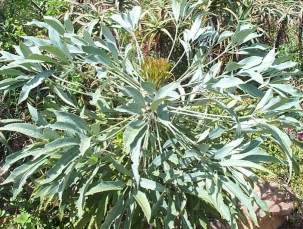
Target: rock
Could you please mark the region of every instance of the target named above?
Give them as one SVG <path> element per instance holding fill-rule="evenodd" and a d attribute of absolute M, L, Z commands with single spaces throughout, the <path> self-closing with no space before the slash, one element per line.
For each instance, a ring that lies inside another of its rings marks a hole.
<path fill-rule="evenodd" d="M 289 189 L 282 189 L 278 184 L 274 183 L 264 183 L 256 186 L 255 191 L 260 198 L 265 201 L 269 209 L 268 213 L 266 215 L 261 209 L 257 208 L 256 212 L 259 223 L 259 229 L 278 229 L 286 220 L 293 212 L 295 208 L 295 197 Z M 248 212 L 244 208 L 245 215 L 248 223 L 239 223 L 239 229 L 253 229 L 257 228 L 249 218 Z"/>

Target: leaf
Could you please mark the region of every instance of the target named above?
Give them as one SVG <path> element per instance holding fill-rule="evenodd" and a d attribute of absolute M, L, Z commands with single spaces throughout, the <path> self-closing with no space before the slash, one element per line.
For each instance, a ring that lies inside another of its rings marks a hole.
<path fill-rule="evenodd" d="M 147 222 L 149 222 L 151 218 L 151 208 L 148 200 L 145 194 L 146 193 L 144 193 L 140 191 L 138 191 L 134 196 L 135 199 L 141 208 L 147 220 Z"/>
<path fill-rule="evenodd" d="M 303 97 L 303 93 L 293 86 L 288 84 L 271 84 L 271 85 L 276 91 L 280 91 L 286 94 L 288 94 L 294 97 L 301 97 L 299 98 Z"/>
<path fill-rule="evenodd" d="M 121 25 L 121 27 L 128 31 L 129 32 L 133 32 L 137 26 L 141 15 L 141 7 L 139 6 L 134 6 L 131 11 L 127 12 L 128 13 L 116 14 L 111 17 L 115 22 L 116 22 Z"/>
<path fill-rule="evenodd" d="M 224 167 L 237 167 L 248 168 L 252 168 L 260 170 L 265 172 L 272 173 L 269 170 L 259 164 L 250 161 L 244 160 L 230 159 L 228 160 L 224 160 L 220 162 L 220 165 Z"/>
<path fill-rule="evenodd" d="M 0 131 L 11 131 L 20 133 L 25 135 L 29 137 L 40 139 L 44 139 L 42 130 L 35 126 L 30 124 L 24 123 L 11 123 L 13 124 L 9 124 L 2 127 L 0 127 Z"/>
<path fill-rule="evenodd" d="M 77 201 L 76 202 L 76 207 L 78 211 L 77 212 L 79 218 L 81 218 L 82 217 L 84 213 L 85 195 L 89 185 L 90 185 L 97 173 L 99 169 L 99 167 L 96 167 L 89 178 L 80 189 L 79 192 L 79 197 Z"/>
<path fill-rule="evenodd" d="M 210 129 L 205 130 L 203 133 L 200 134 L 197 142 L 198 143 L 206 139 L 210 133 Z"/>
<path fill-rule="evenodd" d="M 48 124 L 46 120 L 43 117 L 37 110 L 37 109 L 32 106 L 28 103 L 27 105 L 33 121 L 34 121 L 36 125 L 40 126 L 44 126 Z"/>
<path fill-rule="evenodd" d="M 156 111 L 161 103 L 166 100 L 175 100 L 179 98 L 181 96 L 176 91 L 180 85 L 178 82 L 173 82 L 160 88 L 156 94 L 151 105 L 151 109 L 154 111 Z"/>
<path fill-rule="evenodd" d="M 243 141 L 244 140 L 243 138 L 239 138 L 224 145 L 225 146 L 215 152 L 215 154 L 214 158 L 217 159 L 223 159 L 225 157 L 229 156 L 235 148 L 239 147 L 239 146 Z"/>
<path fill-rule="evenodd" d="M 131 122 L 130 122 L 126 129 L 124 133 L 123 139 L 124 141 L 124 145 L 127 153 L 129 153 L 131 158 L 132 164 L 132 169 L 135 181 L 136 181 L 137 185 L 139 185 L 139 181 L 140 177 L 139 172 L 139 165 L 141 154 L 141 148 L 142 142 L 144 138 L 146 130 L 146 123 L 140 120 L 136 120 Z"/>
<path fill-rule="evenodd" d="M 289 180 L 291 179 L 294 165 L 296 165 L 295 159 L 293 157 L 293 152 L 291 147 L 292 143 L 292 142 L 287 134 L 279 129 L 278 127 L 265 123 L 259 123 L 259 126 L 263 128 L 269 132 L 276 141 L 277 141 L 281 148 L 285 153 L 286 154 L 289 165 Z M 297 173 L 297 167 L 295 167 Z"/>
<path fill-rule="evenodd" d="M 32 54 L 32 51 L 28 48 L 30 47 L 28 47 L 22 42 L 20 42 L 19 47 L 21 51 L 23 56 L 26 57 L 27 57 Z"/>
<path fill-rule="evenodd" d="M 248 211 L 251 218 L 257 227 L 258 225 L 258 221 L 257 216 L 255 212 L 255 210 L 253 206 L 251 197 L 246 195 L 241 189 L 240 186 L 229 180 L 227 181 L 223 181 L 223 185 L 229 190 L 230 190 L 231 194 L 235 195 L 235 197 L 239 199 L 241 203 L 242 204 L 246 207 Z"/>
<path fill-rule="evenodd" d="M 69 63 L 70 59 L 69 55 L 66 55 L 64 51 L 63 51 L 59 48 L 55 46 L 51 45 L 47 45 L 45 46 L 41 46 L 40 48 L 41 50 L 49 52 L 51 54 L 63 63 L 65 64 Z"/>
<path fill-rule="evenodd" d="M 68 105 L 72 107 L 76 108 L 76 106 L 73 101 L 69 96 L 68 94 L 63 91 L 60 87 L 54 87 L 54 91 L 62 101 L 66 103 Z"/>
<path fill-rule="evenodd" d="M 93 195 L 97 193 L 109 191 L 118 191 L 123 189 L 125 185 L 124 182 L 120 181 L 99 181 L 101 182 L 88 190 L 85 195 L 87 196 L 89 195 Z"/>
<path fill-rule="evenodd" d="M 73 148 L 72 149 L 65 152 L 58 161 L 54 164 L 52 168 L 47 171 L 45 179 L 41 182 L 41 184 L 45 184 L 53 182 L 54 180 L 60 176 L 63 172 L 70 164 L 72 162 L 78 158 L 77 155 L 79 152 Z"/>
<path fill-rule="evenodd" d="M 250 24 L 242 24 L 238 29 L 234 35 L 232 39 L 232 42 L 235 44 L 240 45 L 248 41 L 258 37 L 261 36 L 256 33 L 255 32 L 254 34 L 255 30 Z"/>
<path fill-rule="evenodd" d="M 229 88 L 240 86 L 241 84 L 245 84 L 244 83 L 241 79 L 234 77 L 225 77 L 221 79 L 218 82 L 213 85 L 213 88 L 220 88 L 224 89 Z"/>
<path fill-rule="evenodd" d="M 275 54 L 275 49 L 273 48 L 263 59 L 261 64 L 259 65 L 261 66 L 256 67 L 256 70 L 259 72 L 263 72 L 269 69 L 273 64 L 275 60 L 276 52 Z"/>
<path fill-rule="evenodd" d="M 69 125 L 72 131 L 85 134 L 88 130 L 88 128 L 86 123 L 83 119 L 78 116 L 74 114 L 61 111 L 56 111 L 53 113 L 55 113 L 57 120 L 56 124 L 62 124 Z"/>
<path fill-rule="evenodd" d="M 123 206 L 124 202 L 122 197 L 120 197 L 117 202 L 116 202 L 114 207 L 108 212 L 104 221 L 101 227 L 101 229 L 107 229 L 111 228 L 111 226 L 114 220 L 121 215 L 122 215 L 123 212 L 125 207 Z"/>
<path fill-rule="evenodd" d="M 233 36 L 234 34 L 234 32 L 230 31 L 223 31 L 225 32 L 221 33 L 218 39 L 218 43 L 220 43 L 228 38 Z"/>
<path fill-rule="evenodd" d="M 19 97 L 18 104 L 20 104 L 25 101 L 28 97 L 31 90 L 37 87 L 42 84 L 44 80 L 51 76 L 53 73 L 53 71 L 47 70 L 36 75 L 30 80 L 22 87 L 22 90 Z"/>
<path fill-rule="evenodd" d="M 66 32 L 70 33 L 74 33 L 74 29 L 72 21 L 70 19 L 68 14 L 65 14 L 64 19 L 64 25 Z"/>
<path fill-rule="evenodd" d="M 267 90 L 267 91 L 263 97 L 257 105 L 255 109 L 255 111 L 262 109 L 269 101 L 272 97 L 273 99 L 273 93 L 272 89 L 271 89 Z"/>
<path fill-rule="evenodd" d="M 264 82 L 262 74 L 259 73 L 259 72 L 251 70 L 247 70 L 245 71 L 240 71 L 242 72 L 238 75 L 243 76 L 244 76 L 248 75 L 251 79 L 257 82 L 262 85 Z"/>
<path fill-rule="evenodd" d="M 46 161 L 46 156 L 39 158 L 23 164 L 12 171 L 11 173 L 7 178 L 2 184 L 12 183 L 13 182 L 14 183 L 13 190 L 13 199 L 15 199 L 22 190 L 22 188 L 26 183 L 30 176 L 34 174 L 38 168 L 40 168 Z"/>
<path fill-rule="evenodd" d="M 146 189 L 155 191 L 155 190 L 159 192 L 163 192 L 165 189 L 166 188 L 162 185 L 152 180 L 144 178 L 141 178 L 140 181 L 140 185 L 141 187 Z"/>
<path fill-rule="evenodd" d="M 91 145 L 91 137 L 83 136 L 81 136 L 80 139 L 80 146 L 79 148 L 80 152 L 80 156 L 85 156 L 83 155 L 87 152 Z"/>
<path fill-rule="evenodd" d="M 132 27 L 134 30 L 135 28 L 138 24 L 141 14 L 141 10 L 142 10 L 140 6 L 136 6 L 134 7 L 133 7 L 129 14 L 131 19 Z"/>
<path fill-rule="evenodd" d="M 177 22 L 183 17 L 186 7 L 186 1 L 184 0 L 172 0 L 171 6 L 172 4 L 172 10 L 175 21 Z"/>
<path fill-rule="evenodd" d="M 270 67 L 278 71 L 282 71 L 288 69 L 296 67 L 298 64 L 298 63 L 291 61 L 287 61 L 280 64 L 274 65 L 273 65 Z"/>
<path fill-rule="evenodd" d="M 63 35 L 65 32 L 65 28 L 59 20 L 55 18 L 49 16 L 45 16 L 44 19 L 45 22 L 54 29 L 60 34 Z"/>

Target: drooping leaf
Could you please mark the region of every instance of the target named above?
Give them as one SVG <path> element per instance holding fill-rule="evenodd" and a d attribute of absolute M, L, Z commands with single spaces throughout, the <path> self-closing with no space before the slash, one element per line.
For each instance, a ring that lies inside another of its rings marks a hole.
<path fill-rule="evenodd" d="M 144 193 L 140 191 L 138 191 L 134 196 L 135 199 L 141 208 L 147 220 L 147 222 L 149 222 L 151 217 L 151 208 L 148 200 L 145 194 L 146 193 Z"/>
<path fill-rule="evenodd" d="M 30 80 L 22 87 L 22 90 L 19 97 L 18 104 L 22 103 L 23 102 L 28 98 L 29 94 L 31 91 L 32 90 L 40 85 L 44 82 L 44 80 L 51 76 L 53 73 L 53 71 L 46 70 L 36 75 Z"/>

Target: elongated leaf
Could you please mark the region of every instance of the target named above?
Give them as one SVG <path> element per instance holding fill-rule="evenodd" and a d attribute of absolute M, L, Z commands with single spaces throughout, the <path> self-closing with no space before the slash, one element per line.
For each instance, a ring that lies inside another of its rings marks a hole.
<path fill-rule="evenodd" d="M 255 109 L 256 111 L 262 109 L 269 101 L 273 96 L 273 92 L 272 89 L 269 89 L 265 94 L 258 104 L 257 105 Z"/>
<path fill-rule="evenodd" d="M 65 32 L 65 28 L 60 21 L 55 18 L 49 16 L 45 16 L 44 19 L 45 22 L 54 29 L 60 34 L 64 34 Z"/>
<path fill-rule="evenodd" d="M 68 94 L 64 92 L 61 88 L 57 87 L 54 87 L 54 92 L 58 95 L 60 99 L 68 105 L 72 107 L 76 108 L 76 106 L 73 101 L 69 96 Z"/>
<path fill-rule="evenodd" d="M 240 86 L 241 84 L 245 84 L 244 83 L 241 79 L 234 77 L 227 77 L 220 79 L 220 80 L 212 86 L 215 88 L 220 88 L 224 89 L 229 88 Z"/>
<path fill-rule="evenodd" d="M 125 185 L 124 182 L 120 181 L 101 181 L 101 182 L 87 191 L 85 195 L 87 195 L 85 196 L 91 195 L 102 192 L 111 191 L 118 191 L 123 189 Z"/>
<path fill-rule="evenodd" d="M 157 182 L 149 179 L 143 178 L 141 178 L 140 181 L 140 185 L 141 187 L 146 189 L 155 191 L 155 190 L 159 192 L 163 192 L 165 189 L 165 187 Z"/>
<path fill-rule="evenodd" d="M 9 124 L 2 127 L 0 127 L 0 131 L 11 131 L 20 133 L 25 135 L 29 137 L 41 139 L 44 139 L 42 130 L 35 126 L 30 124 L 22 123 L 11 123 L 13 124 Z"/>
<path fill-rule="evenodd" d="M 45 79 L 46 79 L 52 75 L 53 73 L 53 71 L 47 71 L 49 70 L 45 71 L 44 71 L 36 75 L 30 80 L 22 87 L 22 90 L 19 97 L 18 104 L 19 104 L 25 101 L 28 97 L 31 90 L 37 87 L 43 83 Z"/>
<path fill-rule="evenodd" d="M 59 149 L 70 147 L 74 146 L 79 145 L 79 141 L 77 139 L 73 138 L 65 138 L 61 139 L 57 139 L 47 144 L 42 148 L 34 149 L 31 148 L 25 149 L 21 151 L 16 152 L 7 156 L 5 161 L 5 165 L 3 166 L 3 170 L 6 171 L 15 163 L 25 158 L 32 156 L 36 158 L 37 158 L 43 155 L 48 154 L 50 155 L 50 153 L 55 151 Z"/>
<path fill-rule="evenodd" d="M 47 121 L 43 118 L 43 116 L 37 111 L 38 110 L 29 104 L 27 104 L 29 111 L 31 115 L 32 119 L 36 124 L 36 125 L 40 126 L 41 124 L 42 126 L 47 125 Z"/>
<path fill-rule="evenodd" d="M 124 204 L 123 198 L 119 198 L 114 207 L 108 212 L 106 217 L 101 227 L 101 229 L 106 229 L 110 228 L 110 227 L 114 221 L 118 216 L 122 215 L 123 211 L 124 211 L 124 207 L 123 202 Z"/>
<path fill-rule="evenodd" d="M 55 46 L 51 45 L 45 45 L 47 46 L 42 46 L 40 47 L 42 51 L 43 50 L 49 52 L 51 54 L 60 61 L 65 64 L 68 63 L 69 63 L 70 57 L 66 54 L 59 48 Z"/>
<path fill-rule="evenodd" d="M 77 211 L 79 219 L 80 218 L 82 217 L 84 213 L 85 195 L 88 188 L 91 183 L 96 175 L 99 169 L 99 167 L 96 167 L 89 178 L 85 183 L 80 189 L 79 192 L 79 197 L 76 203 L 77 208 L 78 212 Z"/>
<path fill-rule="evenodd" d="M 135 120 L 129 124 L 124 133 L 124 142 L 126 150 L 130 155 L 131 157 L 132 165 L 132 169 L 134 177 L 137 183 L 138 186 L 139 184 L 139 177 L 140 179 L 139 170 L 139 165 L 141 154 L 141 148 L 142 142 L 144 138 L 146 129 L 146 125 L 143 121 Z"/>
<path fill-rule="evenodd" d="M 140 191 L 138 191 L 134 196 L 135 199 L 141 208 L 147 220 L 147 222 L 149 222 L 151 217 L 151 208 L 148 200 L 145 194 L 146 193 L 144 193 Z"/>

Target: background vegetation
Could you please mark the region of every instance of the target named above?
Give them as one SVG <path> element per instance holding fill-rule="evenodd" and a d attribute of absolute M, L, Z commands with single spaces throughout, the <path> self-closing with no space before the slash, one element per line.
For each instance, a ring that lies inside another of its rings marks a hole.
<path fill-rule="evenodd" d="M 207 15 L 205 24 L 212 25 L 220 31 L 234 31 L 241 22 L 251 22 L 257 30 L 265 35 L 260 37 L 260 41 L 278 50 L 280 58 L 287 57 L 303 66 L 302 33 L 303 22 L 302 15 L 303 6 L 301 2 L 277 0 L 273 1 L 240 1 L 210 0 L 201 5 L 201 12 Z M 42 21 L 44 16 L 54 16 L 63 20 L 65 13 L 69 13 L 79 28 L 86 23 L 94 19 L 101 19 L 107 15 L 118 10 L 126 12 L 134 2 L 118 1 L 116 5 L 108 1 L 86 1 L 74 4 L 67 1 L 55 0 L 44 1 L 36 0 L 13 0 L 7 1 L 0 1 L 0 49 L 14 52 L 14 46 L 19 44 L 23 40 L 22 36 L 31 36 L 48 37 L 45 29 L 35 27 L 26 24 L 34 19 Z M 32 185 L 28 185 L 17 199 L 13 201 L 10 189 L 6 186 L 1 186 L 0 217 L 0 224 L 4 228 L 52 228 L 56 227 L 61 228 L 72 227 L 75 220 L 76 209 L 59 210 L 57 206 L 46 205 L 42 208 L 37 200 L 30 198 L 33 194 Z M 154 10 L 144 18 L 144 33 L 138 35 L 142 43 L 146 44 L 144 48 L 144 55 L 152 56 L 153 53 L 160 53 L 160 58 L 171 52 L 169 48 L 172 44 L 170 34 L 174 34 L 174 29 L 165 10 L 167 5 L 166 1 L 155 1 L 137 1 L 144 8 L 153 8 Z M 19 92 L 13 90 L 1 95 L 0 119 L 21 119 L 26 122 L 31 119 L 30 113 L 26 105 L 18 105 Z M 71 82 L 70 88 L 83 96 L 67 99 L 67 103 L 84 105 L 86 89 L 82 86 L 93 88 L 94 82 L 90 79 L 83 78 L 81 74 L 81 71 L 69 71 L 66 79 Z M 0 157 L 1 163 L 12 152 L 22 149 L 26 145 L 32 143 L 31 139 L 19 134 L 8 134 L 6 139 L 0 147 Z M 169 79 L 169 63 L 161 62 L 160 63 L 150 58 L 143 67 L 146 79 L 156 82 L 156 87 L 160 87 L 161 83 L 158 79 L 157 74 L 162 75 Z M 265 179 L 277 181 L 284 185 L 288 182 L 288 167 L 277 164 L 268 165 L 275 175 L 264 175 Z M 285 130 L 299 144 L 293 148 L 302 171 L 303 167 L 303 153 L 300 145 L 303 139 L 300 138 L 300 130 L 290 129 Z M 303 199 L 302 172 L 292 177 L 290 185 L 298 198 L 298 204 Z M 281 151 L 273 142 L 269 141 L 266 149 L 272 155 L 283 158 Z M 297 72 L 291 83 L 302 91 L 301 73 Z M 298 206 L 297 213 L 292 220 L 293 226 L 298 226 L 302 222 L 300 206 Z M 224 43 L 214 51 L 214 58 L 226 48 Z M 38 103 L 35 107 L 49 106 L 56 110 L 56 106 L 53 102 L 45 105 Z M 171 55 L 178 58 L 183 50 L 177 48 Z M 125 35 L 120 45 L 128 43 L 131 38 Z M 121 135 L 115 139 L 117 145 L 122 144 L 123 140 Z M 175 75 L 182 74 L 185 69 L 175 68 Z M 223 63 L 230 57 L 226 55 L 219 58 Z M 6 74 L 0 74 L 0 81 L 6 78 Z M 186 59 L 181 58 L 180 63 L 187 64 Z M 91 69 L 84 69 L 86 73 Z"/>

